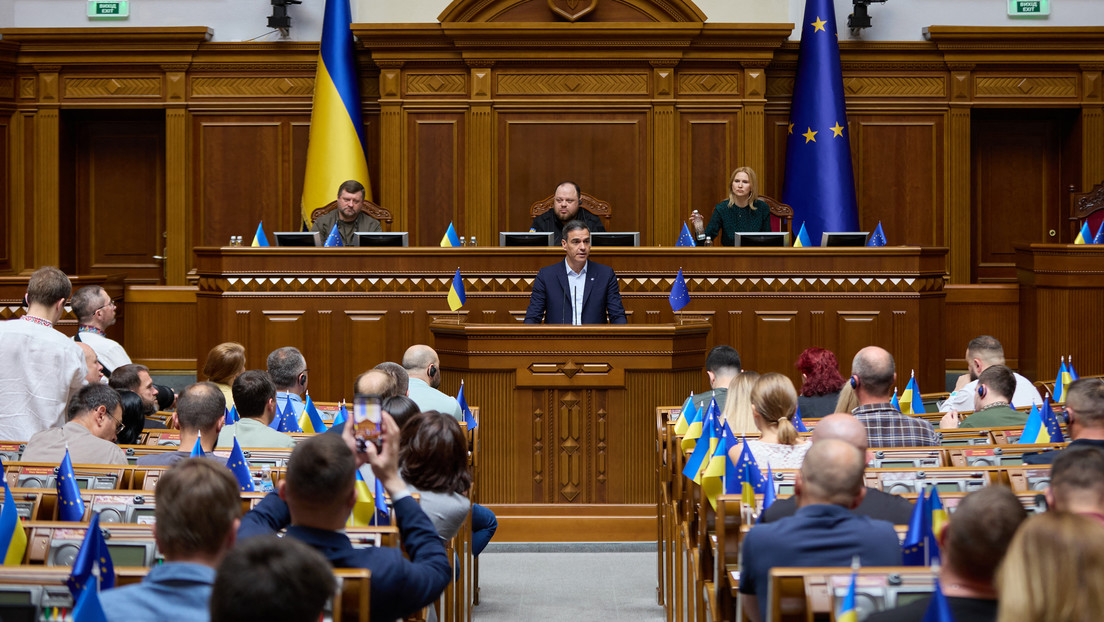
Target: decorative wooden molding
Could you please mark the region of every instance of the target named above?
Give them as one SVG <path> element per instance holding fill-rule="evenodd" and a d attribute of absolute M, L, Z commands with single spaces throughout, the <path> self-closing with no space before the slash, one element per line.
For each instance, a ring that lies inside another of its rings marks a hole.
<path fill-rule="evenodd" d="M 160 76 L 154 77 L 90 77 L 64 76 L 62 84 L 63 99 L 114 99 L 137 98 L 153 98 L 158 99 L 162 97 L 162 81 Z"/>
<path fill-rule="evenodd" d="M 691 0 L 454 0 L 438 17 L 438 22 L 508 22 L 517 20 L 511 14 L 524 12 L 526 21 L 554 21 L 562 19 L 574 22 L 593 14 L 596 9 L 614 13 L 622 22 L 704 22 L 707 17 Z"/>
<path fill-rule="evenodd" d="M 1072 75 L 1066 76 L 1043 75 L 1029 76 L 1007 76 L 979 75 L 975 81 L 975 89 L 976 97 L 1017 98 L 1073 98 L 1078 96 L 1078 78 Z"/>
<path fill-rule="evenodd" d="M 405 95 L 420 95 L 424 94 L 439 95 L 446 95 L 450 94 L 463 95 L 467 93 L 466 75 L 462 74 L 418 73 L 411 72 L 406 74 L 406 82 Z"/>
<path fill-rule="evenodd" d="M 198 98 L 279 97 L 290 98 L 294 97 L 309 98 L 313 96 L 314 77 L 295 77 L 291 76 L 275 77 L 255 77 L 237 76 L 233 77 L 211 76 L 195 76 L 190 82 L 192 96 Z"/>
<path fill-rule="evenodd" d="M 704 73 L 694 72 L 679 72 L 678 77 L 678 90 L 680 94 L 740 95 L 741 75 L 734 73 L 708 72 Z"/>
<path fill-rule="evenodd" d="M 644 73 L 579 73 L 575 72 L 555 73 L 498 73 L 496 95 L 624 95 L 628 94 L 639 95 L 647 94 L 649 89 L 648 75 Z"/>

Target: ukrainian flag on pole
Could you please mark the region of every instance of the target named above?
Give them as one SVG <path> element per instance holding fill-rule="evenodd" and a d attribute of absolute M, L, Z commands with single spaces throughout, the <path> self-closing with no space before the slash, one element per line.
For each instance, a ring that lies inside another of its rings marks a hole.
<path fill-rule="evenodd" d="M 455 311 L 461 308 L 466 301 L 466 294 L 462 277 L 458 267 L 451 282 L 447 298 L 450 310 Z"/>
<path fill-rule="evenodd" d="M 326 0 L 319 58 L 317 66 L 303 192 L 301 206 L 303 222 L 309 226 L 311 211 L 334 200 L 339 185 L 346 180 L 358 180 L 366 186 L 365 199 L 371 199 L 356 69 L 353 53 L 353 38 L 350 28 L 352 20 L 349 0 Z"/>

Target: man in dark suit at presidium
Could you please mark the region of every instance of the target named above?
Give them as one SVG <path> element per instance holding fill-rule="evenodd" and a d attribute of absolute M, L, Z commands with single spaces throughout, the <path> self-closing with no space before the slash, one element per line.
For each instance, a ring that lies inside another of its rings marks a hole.
<path fill-rule="evenodd" d="M 525 323 L 534 324 L 626 324 L 627 319 L 621 299 L 616 275 L 610 267 L 589 261 L 590 243 L 590 231 L 586 224 L 576 219 L 564 225 L 562 245 L 566 253 L 565 262 L 542 268 L 534 281 L 530 303 L 526 313 Z"/>

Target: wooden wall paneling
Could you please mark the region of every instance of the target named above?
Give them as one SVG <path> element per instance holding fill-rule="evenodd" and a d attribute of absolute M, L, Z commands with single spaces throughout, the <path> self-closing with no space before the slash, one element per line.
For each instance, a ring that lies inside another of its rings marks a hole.
<path fill-rule="evenodd" d="M 386 310 L 366 310 L 345 311 L 339 316 L 341 320 L 329 342 L 331 354 L 319 362 L 319 370 L 325 370 L 318 377 L 326 376 L 325 382 L 330 389 L 324 394 L 332 397 L 325 398 L 331 401 L 344 396 L 351 405 L 354 391 L 352 386 L 344 386 L 336 379 L 354 377 L 386 360 L 401 362 L 401 358 L 388 355 L 386 348 L 393 350 L 397 340 L 397 331 L 389 330 Z M 358 346 L 350 352 L 344 347 L 346 343 L 354 343 Z M 327 318 L 319 317 L 320 322 L 325 322 Z M 407 347 L 415 342 L 407 342 Z M 318 395 L 323 395 L 320 387 Z"/>
<path fill-rule="evenodd" d="M 749 369 L 759 370 L 763 373 L 769 371 L 777 371 L 793 378 L 794 374 L 792 370 L 795 358 L 792 353 L 801 351 L 804 346 L 799 325 L 805 318 L 795 310 L 758 310 L 754 312 L 753 328 L 755 335 L 755 355 L 743 365 Z M 768 304 L 763 306 L 770 308 L 783 305 Z"/>
<path fill-rule="evenodd" d="M 408 175 L 407 186 L 409 190 L 408 228 L 411 245 L 436 246 L 452 221 L 459 236 L 471 237 L 467 232 L 468 220 L 478 220 L 478 213 L 473 209 L 469 215 L 465 213 L 466 123 L 463 113 L 411 113 L 406 118 L 411 147 L 407 154 L 409 159 L 405 167 Z"/>
<path fill-rule="evenodd" d="M 266 233 L 270 236 L 279 229 L 275 225 L 285 225 L 290 221 L 288 196 L 279 183 L 258 183 L 262 180 L 271 180 L 282 172 L 282 130 L 280 120 L 273 118 L 259 118 L 231 115 L 195 115 L 193 127 L 196 137 L 195 186 L 195 244 L 206 246 L 225 246 L 231 235 L 241 235 L 246 246 L 250 244 L 258 223 L 263 220 Z"/>
<path fill-rule="evenodd" d="M 289 127 L 289 142 L 287 148 L 289 163 L 289 168 L 287 180 L 290 185 L 289 192 L 292 202 L 288 215 L 288 222 L 284 223 L 282 230 L 297 230 L 302 227 L 302 212 L 301 207 L 306 164 L 310 125 L 309 117 L 301 120 L 291 120 Z M 362 180 L 370 189 L 372 180 Z M 334 188 L 333 197 L 337 197 L 337 188 Z"/>
<path fill-rule="evenodd" d="M 1001 284 L 946 285 L 945 315 L 953 320 L 946 323 L 943 334 L 946 369 L 965 372 L 964 354 L 969 341 L 981 335 L 990 335 L 999 340 L 1003 347 L 1007 366 L 1018 370 L 1019 362 L 1019 337 L 1020 305 L 1018 284 Z"/>
<path fill-rule="evenodd" d="M 164 257 L 162 267 L 164 282 L 172 286 L 184 285 L 192 259 L 192 254 L 188 242 L 194 238 L 194 232 L 191 227 L 192 223 L 188 216 L 188 210 L 193 204 L 193 189 L 189 182 L 190 161 L 189 114 L 181 105 L 165 109 L 165 165 L 164 169 L 165 197 L 165 236 L 160 245 L 161 252 L 155 253 Z"/>
<path fill-rule="evenodd" d="M 686 203 L 680 206 L 680 221 L 687 221 L 691 212 L 696 209 L 703 215 L 705 225 L 709 222 L 714 205 L 727 197 L 727 182 L 732 170 L 737 166 L 737 114 L 696 112 L 687 110 L 680 113 L 680 161 L 684 163 L 681 169 L 681 180 L 679 196 L 685 198 Z"/>
<path fill-rule="evenodd" d="M 59 111 L 56 105 L 56 84 L 51 88 L 44 86 L 43 90 L 53 94 L 54 107 L 40 107 L 35 116 L 34 152 L 35 164 L 33 175 L 34 193 L 32 252 L 34 266 L 58 265 L 60 256 L 59 233 Z M 40 75 L 40 82 L 45 85 L 57 81 L 57 73 Z M 42 99 L 52 99 L 48 94 Z"/>
<path fill-rule="evenodd" d="M 11 270 L 13 266 L 12 232 L 16 231 L 14 226 L 13 191 L 10 183 L 9 168 L 11 161 L 10 156 L 14 148 L 12 137 L 12 116 L 2 116 L 0 120 L 0 225 L 5 233 L 0 234 L 0 270 Z"/>
<path fill-rule="evenodd" d="M 256 342 L 261 346 L 259 353 L 263 356 L 281 347 L 296 346 L 302 351 L 306 348 L 307 336 L 317 337 L 319 326 L 312 320 L 317 317 L 315 313 L 306 310 L 293 299 L 289 300 L 268 299 L 263 305 L 263 310 L 253 315 L 251 329 Z M 328 394 L 330 387 L 325 373 L 314 376 L 322 376 L 319 389 L 322 395 Z M 308 370 L 311 361 L 307 359 Z"/>
<path fill-rule="evenodd" d="M 940 166 L 943 130 L 941 117 L 920 118 L 894 115 L 855 115 L 849 118 L 849 125 L 852 130 L 852 148 L 856 153 L 855 179 L 858 192 L 860 230 L 873 231 L 879 221 L 892 244 L 925 246 L 942 245 L 942 195 L 936 192 L 942 173 Z"/>
<path fill-rule="evenodd" d="M 196 369 L 196 335 L 193 328 L 197 325 L 196 286 L 157 286 L 131 285 L 126 288 L 125 303 L 128 318 L 122 342 L 132 360 L 145 365 L 159 373 L 194 373 Z"/>
<path fill-rule="evenodd" d="M 16 189 L 13 203 L 16 213 L 15 222 L 23 225 L 17 230 L 23 233 L 15 236 L 14 243 L 18 266 L 12 266 L 25 269 L 28 266 L 36 266 L 34 255 L 35 250 L 34 237 L 34 195 L 36 188 L 34 181 L 34 172 L 37 161 L 35 153 L 35 115 L 31 112 L 22 112 L 17 114 L 20 120 L 21 139 L 16 156 L 13 160 L 13 178 Z"/>
<path fill-rule="evenodd" d="M 836 310 L 835 315 L 834 331 L 837 336 L 833 341 L 837 344 L 835 348 L 824 346 L 834 350 L 844 372 L 849 368 L 849 363 L 857 352 L 868 345 L 879 345 L 888 349 L 891 345 L 882 339 L 885 334 L 884 313 L 880 311 L 866 311 Z M 898 358 L 902 354 L 898 352 L 893 354 Z"/>

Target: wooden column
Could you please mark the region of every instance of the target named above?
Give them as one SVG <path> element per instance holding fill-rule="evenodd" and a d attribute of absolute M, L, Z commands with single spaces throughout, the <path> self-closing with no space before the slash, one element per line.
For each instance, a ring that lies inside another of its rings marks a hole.
<path fill-rule="evenodd" d="M 950 96 L 951 101 L 948 116 L 946 136 L 945 185 L 945 240 L 950 250 L 948 267 L 951 283 L 970 283 L 972 258 L 971 247 L 972 232 L 971 179 L 971 119 L 970 104 L 972 89 L 972 67 L 952 68 Z"/>
<path fill-rule="evenodd" d="M 185 107 L 186 91 L 186 65 L 165 67 L 166 96 L 167 104 L 165 123 L 165 221 L 166 233 L 174 232 L 166 236 L 162 254 L 166 285 L 184 285 L 187 268 L 187 256 L 189 251 L 185 234 L 187 230 L 188 182 L 188 172 L 189 148 L 187 139 L 189 116 Z"/>
<path fill-rule="evenodd" d="M 379 78 L 380 94 L 380 196 L 379 203 L 391 211 L 394 218 L 392 231 L 407 231 L 407 218 L 404 188 L 405 188 L 403 168 L 404 159 L 401 98 L 401 62 L 376 62 L 381 69 Z"/>
<path fill-rule="evenodd" d="M 746 63 L 743 76 L 744 90 L 744 105 L 742 113 L 742 130 L 740 140 L 742 147 L 742 165 L 750 167 L 761 175 L 766 171 L 765 150 L 765 122 L 766 86 L 765 63 L 761 66 Z"/>
<path fill-rule="evenodd" d="M 677 120 L 674 104 L 674 81 L 676 61 L 652 61 L 654 90 L 657 101 L 652 106 L 652 192 L 651 210 L 646 216 L 645 222 L 648 230 L 654 232 L 653 242 L 662 245 L 663 240 L 676 240 L 681 223 L 679 198 L 677 194 L 679 170 L 678 153 Z"/>
<path fill-rule="evenodd" d="M 470 70 L 470 104 L 467 142 L 468 154 L 466 191 L 467 229 L 484 245 L 496 244 L 498 213 L 494 189 L 496 183 L 494 149 L 494 120 L 491 102 L 493 61 L 472 61 L 468 63 Z"/>
<path fill-rule="evenodd" d="M 1081 129 L 1082 133 L 1082 189 L 1090 189 L 1104 178 L 1104 74 L 1100 65 L 1082 66 L 1082 78 L 1083 100 Z"/>
<path fill-rule="evenodd" d="M 35 115 L 34 136 L 35 167 L 33 173 L 34 199 L 33 228 L 33 268 L 45 265 L 57 265 L 60 257 L 59 236 L 59 66 L 37 66 L 38 76 L 38 109 Z"/>

